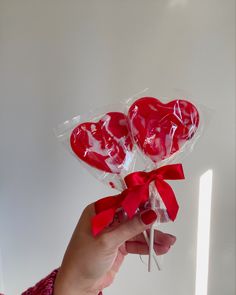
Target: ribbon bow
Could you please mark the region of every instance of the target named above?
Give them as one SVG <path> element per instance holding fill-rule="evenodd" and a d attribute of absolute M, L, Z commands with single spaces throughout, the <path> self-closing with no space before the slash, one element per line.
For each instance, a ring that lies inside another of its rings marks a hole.
<path fill-rule="evenodd" d="M 170 219 L 174 221 L 177 215 L 179 207 L 174 193 L 170 185 L 164 180 L 176 180 L 185 179 L 182 164 L 170 164 L 172 165 L 167 165 L 149 172 L 140 171 L 129 174 L 124 179 L 127 188 L 118 195 L 106 197 L 95 202 L 95 208 L 96 214 L 92 220 L 92 231 L 94 236 L 101 232 L 102 230 L 112 222 L 115 216 L 117 209 L 122 208 L 126 212 L 128 217 L 132 218 L 135 214 L 138 208 L 145 204 L 145 203 L 149 198 L 149 184 L 153 181 L 156 188 L 165 206 Z"/>

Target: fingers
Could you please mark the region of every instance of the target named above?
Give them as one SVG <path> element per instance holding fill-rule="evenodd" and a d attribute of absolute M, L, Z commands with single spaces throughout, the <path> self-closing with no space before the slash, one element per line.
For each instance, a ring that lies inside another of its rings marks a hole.
<path fill-rule="evenodd" d="M 148 255 L 149 253 L 149 247 L 147 244 L 140 242 L 132 242 L 128 241 L 127 243 L 126 241 L 126 249 L 128 253 L 133 254 Z M 167 244 L 166 245 L 162 245 L 154 244 L 154 248 L 155 252 L 157 255 L 161 255 L 166 254 L 169 250 L 171 246 Z"/>
<path fill-rule="evenodd" d="M 162 245 L 166 245 L 166 244 L 171 246 L 172 245 L 175 243 L 176 239 L 176 237 L 170 234 L 161 232 L 162 231 L 156 230 L 155 231 L 155 243 L 162 244 Z"/>
<path fill-rule="evenodd" d="M 172 235 L 156 230 L 155 229 L 154 236 L 154 249 L 157 255 L 162 255 L 168 252 L 171 246 L 175 243 L 176 239 L 176 237 Z M 144 255 L 149 254 L 149 247 L 146 242 L 144 237 L 143 234 L 140 234 L 130 240 L 126 242 L 126 251 L 129 253 L 136 254 L 140 254 Z M 149 235 L 149 228 L 147 231 Z"/>
<path fill-rule="evenodd" d="M 150 228 L 151 224 L 155 221 L 157 217 L 156 213 L 152 210 L 148 210 L 139 215 L 135 216 L 132 220 L 127 220 L 123 219 L 123 223 L 114 222 L 113 226 L 108 229 L 103 233 L 101 235 L 99 239 L 101 239 L 103 246 L 110 248 L 118 247 L 126 242 L 126 251 L 129 253 L 144 254 L 142 255 L 148 254 L 149 250 L 145 239 L 143 235 L 143 231 L 146 230 L 149 236 Z M 154 230 L 154 249 L 157 254 L 160 255 L 167 253 L 171 246 L 175 243 L 176 237 L 167 233 L 162 232 L 158 230 Z M 91 217 L 95 213 L 93 204 L 88 205 L 82 215 L 82 222 L 89 228 L 85 228 L 90 231 L 90 221 Z"/>
<path fill-rule="evenodd" d="M 121 224 L 113 230 L 105 234 L 107 235 L 106 239 L 109 239 L 112 246 L 114 247 L 118 247 L 128 240 L 136 236 L 141 233 L 145 230 L 149 228 L 150 228 L 151 224 L 158 218 L 155 212 L 156 211 L 150 210 L 143 212 L 140 216 L 136 216 L 132 219 L 125 222 Z"/>
<path fill-rule="evenodd" d="M 162 231 L 156 230 L 154 232 L 154 242 L 158 244 L 164 244 L 173 245 L 175 243 L 176 239 L 176 237 L 170 234 L 161 232 Z M 146 241 L 143 234 L 142 233 L 132 238 L 130 241 L 146 243 Z M 150 231 L 148 228 L 147 230 L 148 236 Z"/>

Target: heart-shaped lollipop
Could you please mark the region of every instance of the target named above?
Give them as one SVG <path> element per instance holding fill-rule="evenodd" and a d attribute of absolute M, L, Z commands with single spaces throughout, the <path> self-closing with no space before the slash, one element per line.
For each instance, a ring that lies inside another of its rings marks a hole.
<path fill-rule="evenodd" d="M 192 138 L 198 127 L 199 123 L 199 114 L 195 106 L 191 103 L 185 100 L 174 100 L 165 104 L 153 97 L 143 97 L 134 102 L 129 109 L 128 115 L 129 123 L 133 138 L 138 146 L 142 151 L 146 155 L 154 162 L 156 163 L 169 157 L 180 149 L 188 140 Z"/>
<path fill-rule="evenodd" d="M 118 112 L 109 112 L 102 117 L 98 122 L 86 122 L 79 125 L 72 131 L 70 139 L 71 148 L 79 158 L 91 166 L 103 171 L 111 173 L 120 173 L 123 168 L 127 169 L 130 162 L 130 153 L 132 150 L 133 145 L 128 128 L 127 118 L 125 114 Z"/>

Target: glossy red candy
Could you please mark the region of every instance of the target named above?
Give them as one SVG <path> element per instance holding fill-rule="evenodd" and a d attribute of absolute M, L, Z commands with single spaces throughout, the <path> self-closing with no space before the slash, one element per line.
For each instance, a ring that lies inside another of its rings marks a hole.
<path fill-rule="evenodd" d="M 120 173 L 122 169 L 126 168 L 127 170 L 131 157 L 132 143 L 128 128 L 127 118 L 125 114 L 118 112 L 111 112 L 106 114 L 97 122 L 86 122 L 79 125 L 72 131 L 70 139 L 71 148 L 79 158 L 91 166 L 103 171 L 113 173 Z"/>
<path fill-rule="evenodd" d="M 199 113 L 195 106 L 191 103 L 185 100 L 174 100 L 165 104 L 153 97 L 143 97 L 134 102 L 129 109 L 128 116 L 130 128 L 134 140 L 143 153 L 149 157 L 152 161 L 156 163 L 169 157 L 176 152 L 193 136 L 197 129 L 199 124 Z"/>

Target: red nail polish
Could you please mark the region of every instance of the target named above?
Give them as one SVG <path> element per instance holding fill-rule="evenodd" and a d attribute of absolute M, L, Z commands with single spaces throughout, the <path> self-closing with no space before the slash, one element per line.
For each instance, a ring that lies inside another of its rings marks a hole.
<path fill-rule="evenodd" d="M 153 210 L 149 210 L 141 214 L 141 218 L 144 224 L 146 225 L 150 224 L 156 220 L 157 219 L 157 215 L 155 211 Z"/>
<path fill-rule="evenodd" d="M 176 241 L 176 237 L 174 235 L 168 234 L 169 237 L 174 241 Z"/>

